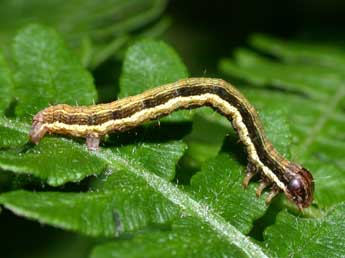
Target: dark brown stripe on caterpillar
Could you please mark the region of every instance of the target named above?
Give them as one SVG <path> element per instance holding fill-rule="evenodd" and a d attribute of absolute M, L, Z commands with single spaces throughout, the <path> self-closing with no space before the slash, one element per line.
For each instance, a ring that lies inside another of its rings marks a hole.
<path fill-rule="evenodd" d="M 220 79 L 198 78 L 190 78 L 155 88 L 135 96 L 125 98 L 111 103 L 88 106 L 82 106 L 74 107 L 63 104 L 49 107 L 34 115 L 32 128 L 30 132 L 30 140 L 37 144 L 46 133 L 57 133 L 86 138 L 88 149 L 93 150 L 98 149 L 99 142 L 101 137 L 111 132 L 126 131 L 143 123 L 171 113 L 179 109 L 186 109 L 204 106 L 209 106 L 228 118 L 238 133 L 240 139 L 246 147 L 248 154 L 248 164 L 247 173 L 242 184 L 247 186 L 251 178 L 258 172 L 261 176 L 261 182 L 257 190 L 258 197 L 264 188 L 271 186 L 271 191 L 267 197 L 267 203 L 281 191 L 301 209 L 310 205 L 313 199 L 313 179 L 310 173 L 303 167 L 287 160 L 278 153 L 266 137 L 258 115 L 254 108 L 238 90 L 228 83 Z"/>

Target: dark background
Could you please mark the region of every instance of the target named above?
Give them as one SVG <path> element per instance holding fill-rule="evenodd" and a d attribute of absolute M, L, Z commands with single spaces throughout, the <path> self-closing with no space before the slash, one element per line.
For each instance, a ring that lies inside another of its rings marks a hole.
<path fill-rule="evenodd" d="M 210 1 L 204 0 L 171 0 L 166 12 L 172 19 L 172 25 L 166 35 L 166 40 L 175 47 L 194 76 L 216 73 L 217 65 L 220 58 L 229 56 L 237 46 L 246 46 L 249 36 L 255 33 L 262 33 L 283 38 L 295 38 L 322 41 L 343 41 L 345 33 L 345 1 L 333 0 L 301 0 L 281 1 L 277 0 L 261 1 L 239 0 L 235 1 L 217 0 Z"/>

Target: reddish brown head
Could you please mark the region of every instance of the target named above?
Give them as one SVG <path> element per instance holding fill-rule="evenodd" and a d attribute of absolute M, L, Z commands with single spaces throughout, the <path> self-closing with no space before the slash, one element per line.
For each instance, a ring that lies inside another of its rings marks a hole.
<path fill-rule="evenodd" d="M 313 178 L 310 172 L 306 169 L 296 164 L 290 164 L 288 168 L 288 172 L 291 176 L 287 185 L 287 192 L 285 193 L 288 199 L 295 203 L 300 210 L 307 207 L 311 204 L 313 200 L 314 184 Z"/>

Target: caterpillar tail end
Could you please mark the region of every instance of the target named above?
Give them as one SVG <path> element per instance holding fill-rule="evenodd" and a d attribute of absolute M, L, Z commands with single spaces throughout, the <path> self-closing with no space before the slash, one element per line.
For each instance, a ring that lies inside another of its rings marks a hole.
<path fill-rule="evenodd" d="M 42 138 L 43 138 L 47 131 L 46 127 L 44 126 L 42 113 L 40 112 L 34 116 L 31 129 L 29 133 L 29 141 L 35 144 L 38 144 Z"/>

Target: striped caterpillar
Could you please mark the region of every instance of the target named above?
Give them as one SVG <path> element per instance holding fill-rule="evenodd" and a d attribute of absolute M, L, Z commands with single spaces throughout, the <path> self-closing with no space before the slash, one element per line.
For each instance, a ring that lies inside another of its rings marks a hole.
<path fill-rule="evenodd" d="M 247 172 L 242 183 L 246 188 L 253 176 L 259 173 L 261 180 L 256 192 L 258 197 L 266 187 L 271 186 L 271 190 L 266 199 L 267 204 L 281 191 L 300 209 L 307 207 L 312 203 L 314 186 L 313 178 L 309 171 L 301 166 L 286 159 L 277 152 L 265 135 L 261 122 L 255 109 L 241 93 L 230 84 L 221 79 L 199 78 L 189 78 L 155 88 L 144 92 L 138 95 L 125 98 L 110 103 L 88 106 L 79 106 L 75 107 L 63 104 L 48 107 L 37 113 L 33 118 L 32 128 L 29 134 L 31 142 L 38 143 L 46 133 L 54 133 L 86 138 L 86 143 L 89 150 L 98 150 L 101 137 L 111 132 L 122 132 L 138 126 L 147 121 L 159 118 L 180 109 L 190 109 L 205 106 L 209 106 L 229 119 L 237 132 L 241 141 L 245 145 L 248 155 Z"/>

